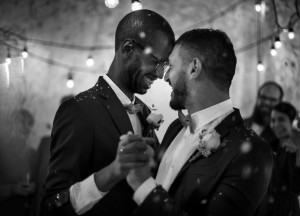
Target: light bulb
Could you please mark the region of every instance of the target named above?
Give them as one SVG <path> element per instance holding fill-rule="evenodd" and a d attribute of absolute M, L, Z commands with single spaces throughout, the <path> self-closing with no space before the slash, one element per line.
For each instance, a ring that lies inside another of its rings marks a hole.
<path fill-rule="evenodd" d="M 262 71 L 264 70 L 264 66 L 260 60 L 257 65 L 257 70 L 261 72 Z"/>
<path fill-rule="evenodd" d="M 73 88 L 74 86 L 74 81 L 72 80 L 67 80 L 67 83 L 66 84 L 68 88 Z"/>
<path fill-rule="evenodd" d="M 25 46 L 22 52 L 22 56 L 24 59 L 28 57 L 28 54 L 27 49 Z"/>
<path fill-rule="evenodd" d="M 69 88 L 73 88 L 74 86 L 73 76 L 72 73 L 69 73 L 68 75 L 68 79 L 66 83 L 66 86 Z"/>
<path fill-rule="evenodd" d="M 280 38 L 279 40 L 279 36 L 277 36 L 276 35 L 274 44 L 276 49 L 280 48 L 282 44 L 281 43 Z"/>
<path fill-rule="evenodd" d="M 109 8 L 114 8 L 119 4 L 119 0 L 105 0 L 105 5 Z"/>
<path fill-rule="evenodd" d="M 138 0 L 133 0 L 132 2 L 131 9 L 132 7 L 132 11 L 141 10 L 142 9 L 142 5 L 140 1 Z"/>
<path fill-rule="evenodd" d="M 7 54 L 6 63 L 9 64 L 11 63 L 11 57 L 10 53 Z"/>
<path fill-rule="evenodd" d="M 295 34 L 292 28 L 289 28 L 288 35 L 289 39 L 294 39 L 295 35 Z"/>
<path fill-rule="evenodd" d="M 276 56 L 277 55 L 277 51 L 274 46 L 273 44 L 271 47 L 271 48 L 270 52 L 272 56 Z"/>
<path fill-rule="evenodd" d="M 262 11 L 261 10 L 261 4 L 257 3 L 255 5 L 255 10 L 258 12 Z"/>
<path fill-rule="evenodd" d="M 92 67 L 94 64 L 94 60 L 92 56 L 90 55 L 89 55 L 86 61 L 86 65 L 89 67 Z"/>

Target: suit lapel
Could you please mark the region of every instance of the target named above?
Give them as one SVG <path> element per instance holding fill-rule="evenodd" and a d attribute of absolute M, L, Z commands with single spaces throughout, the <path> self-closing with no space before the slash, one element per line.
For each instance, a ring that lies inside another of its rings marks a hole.
<path fill-rule="evenodd" d="M 150 126 L 147 121 L 146 119 L 147 117 L 150 113 L 150 111 L 146 104 L 145 104 L 137 97 L 135 97 L 135 104 L 141 104 L 145 105 L 143 107 L 142 112 L 138 112 L 137 114 L 140 120 L 143 127 L 142 136 L 147 137 L 149 137 L 150 133 Z"/>
<path fill-rule="evenodd" d="M 242 117 L 237 109 L 235 109 L 235 111 L 226 117 L 215 129 L 220 136 L 221 142 L 225 139 L 224 138 L 229 132 L 230 127 L 233 127 L 243 123 Z M 176 181 L 189 166 L 196 161 L 198 161 L 201 159 L 205 158 L 205 157 L 201 155 L 197 159 L 193 160 L 190 160 L 196 155 L 197 151 L 197 149 L 183 166 L 176 177 L 170 188 L 170 192 L 171 190 L 175 184 Z M 171 143 L 175 136 L 174 136 L 170 143 Z"/>
<path fill-rule="evenodd" d="M 133 129 L 129 118 L 126 111 L 123 106 L 122 104 L 111 88 L 103 78 L 104 77 L 99 77 L 98 81 L 95 86 L 96 90 L 103 99 L 102 102 L 106 108 L 116 126 L 121 134 L 125 134 L 129 131 L 133 131 Z"/>

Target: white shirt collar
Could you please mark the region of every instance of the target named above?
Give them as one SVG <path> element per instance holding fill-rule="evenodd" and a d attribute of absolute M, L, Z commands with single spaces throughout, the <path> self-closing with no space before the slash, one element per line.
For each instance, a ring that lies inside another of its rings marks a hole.
<path fill-rule="evenodd" d="M 107 75 L 103 75 L 103 78 L 109 85 L 115 93 L 119 100 L 121 101 L 122 105 L 128 105 L 135 102 L 135 96 L 133 97 L 133 101 L 130 100 L 122 91 Z"/>
<path fill-rule="evenodd" d="M 194 126 L 195 124 L 195 132 L 199 129 L 206 125 L 212 121 L 225 114 L 233 110 L 233 107 L 231 99 L 228 99 L 222 102 L 205 109 L 192 114 L 191 117 L 191 119 L 193 123 Z"/>

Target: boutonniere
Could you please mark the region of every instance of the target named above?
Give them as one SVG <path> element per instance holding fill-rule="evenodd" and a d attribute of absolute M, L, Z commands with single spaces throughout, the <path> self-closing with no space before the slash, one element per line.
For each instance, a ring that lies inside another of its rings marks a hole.
<path fill-rule="evenodd" d="M 220 134 L 215 130 L 210 131 L 204 130 L 198 134 L 198 142 L 197 151 L 189 161 L 191 162 L 195 160 L 199 157 L 203 155 L 204 157 L 208 157 L 209 156 L 214 152 L 216 151 L 221 147 L 225 145 L 225 143 L 222 143 L 221 140 Z"/>
<path fill-rule="evenodd" d="M 151 112 L 153 113 L 150 113 L 146 119 L 146 120 L 152 129 L 154 129 L 158 130 L 161 125 L 164 121 L 163 119 L 163 115 L 162 114 L 158 114 Z"/>

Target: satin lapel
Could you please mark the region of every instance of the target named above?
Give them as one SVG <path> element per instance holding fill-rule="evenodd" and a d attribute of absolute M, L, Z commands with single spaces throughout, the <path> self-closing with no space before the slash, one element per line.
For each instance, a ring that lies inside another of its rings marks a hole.
<path fill-rule="evenodd" d="M 102 102 L 105 106 L 113 121 L 121 134 L 125 134 L 129 131 L 133 132 L 133 129 L 129 118 L 126 111 L 123 106 L 119 99 L 117 97 L 114 92 L 111 88 L 103 78 L 104 77 L 100 77 L 96 85 L 95 86 L 96 90 L 103 99 Z"/>
<path fill-rule="evenodd" d="M 238 110 L 236 108 L 235 111 L 225 118 L 215 129 L 220 135 L 221 141 L 223 140 L 225 136 L 229 133 L 229 128 L 231 127 L 238 126 L 238 125 L 243 123 L 243 121 Z M 190 165 L 196 161 L 200 160 L 201 159 L 205 157 L 201 156 L 194 160 L 191 160 L 193 157 L 197 152 L 196 150 L 189 159 L 183 166 L 179 172 L 172 185 L 174 184 L 176 180 Z"/>
<path fill-rule="evenodd" d="M 150 132 L 150 126 L 147 121 L 146 119 L 150 113 L 150 109 L 148 108 L 146 104 L 145 104 L 137 97 L 136 96 L 135 103 L 136 104 L 143 104 L 144 106 L 142 112 L 138 112 L 137 114 L 140 120 L 143 127 L 142 136 L 147 137 L 149 136 Z"/>

